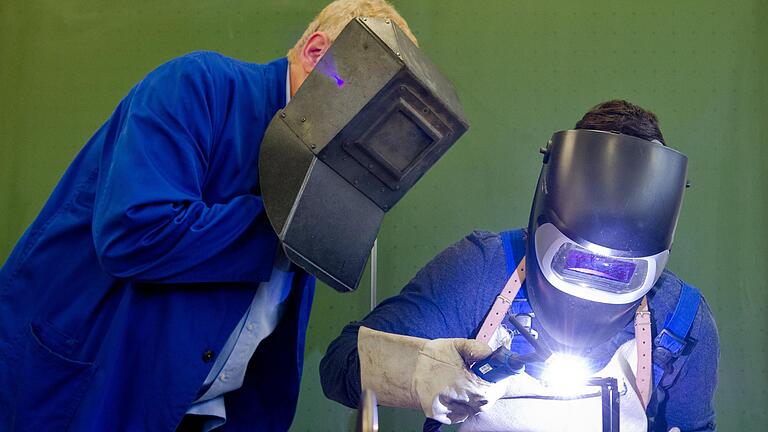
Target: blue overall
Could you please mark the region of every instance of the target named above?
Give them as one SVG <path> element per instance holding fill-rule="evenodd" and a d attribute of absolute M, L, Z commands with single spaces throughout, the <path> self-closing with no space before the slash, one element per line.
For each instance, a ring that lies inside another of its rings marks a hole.
<path fill-rule="evenodd" d="M 357 332 L 360 325 L 381 331 L 430 339 L 443 338 L 474 338 L 490 307 L 508 278 L 508 260 L 516 264 L 525 252 L 522 230 L 514 233 L 510 248 L 505 248 L 500 234 L 477 230 L 439 254 L 419 272 L 403 289 L 400 294 L 384 301 L 362 320 L 348 324 L 330 345 L 321 363 L 321 380 L 325 394 L 330 398 L 348 406 L 355 406 L 360 396 L 360 375 L 357 348 Z M 674 363 L 674 382 L 662 383 L 665 388 L 663 405 L 653 409 L 654 430 L 666 431 L 665 426 L 676 426 L 684 430 L 714 430 L 715 417 L 713 399 L 717 378 L 719 343 L 715 322 L 703 298 L 698 306 L 688 334 L 690 340 L 697 341 L 678 354 L 681 361 Z M 653 315 L 652 329 L 655 335 L 664 328 L 667 317 L 674 314 L 684 283 L 666 269 L 648 295 L 650 309 Z M 591 349 L 585 356 L 595 368 L 604 368 L 619 346 L 635 337 L 632 322 L 610 340 Z M 549 346 L 557 345 L 533 318 L 532 327 Z M 526 312 L 530 307 L 525 301 L 513 306 L 513 313 Z M 436 425 L 428 421 L 424 430 L 435 430 Z M 514 350 L 525 353 L 526 347 L 514 345 Z M 537 371 L 525 369 L 534 376 Z"/>
<path fill-rule="evenodd" d="M 197 394 L 222 347 L 249 306 L 259 283 L 269 278 L 278 242 L 267 220 L 258 187 L 258 149 L 269 120 L 286 102 L 287 59 L 261 65 L 246 63 L 214 53 L 197 52 L 170 61 L 149 74 L 131 90 L 73 161 L 33 224 L 27 230 L 0 271 L 0 430 L 28 431 L 173 431 Z M 306 328 L 314 290 L 314 278 L 298 271 L 281 320 L 252 356 L 242 388 L 226 395 L 228 418 L 224 430 L 286 431 L 292 421 L 298 395 Z"/>

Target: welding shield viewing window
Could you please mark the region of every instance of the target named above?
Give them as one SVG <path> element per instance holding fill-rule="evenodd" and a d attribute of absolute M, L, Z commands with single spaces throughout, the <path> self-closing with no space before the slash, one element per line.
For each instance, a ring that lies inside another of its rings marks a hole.
<path fill-rule="evenodd" d="M 668 258 L 668 251 L 649 257 L 618 257 L 599 253 L 585 248 L 570 240 L 552 224 L 545 224 L 539 228 L 537 235 L 537 259 L 541 270 L 548 282 L 565 293 L 590 301 L 614 304 L 626 304 L 637 300 L 650 290 L 663 269 Z"/>

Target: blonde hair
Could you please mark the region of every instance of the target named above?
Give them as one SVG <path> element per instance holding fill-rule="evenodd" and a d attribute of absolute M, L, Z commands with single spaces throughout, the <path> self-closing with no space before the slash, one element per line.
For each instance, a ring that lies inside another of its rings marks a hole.
<path fill-rule="evenodd" d="M 315 32 L 324 32 L 333 42 L 347 24 L 356 17 L 366 17 L 390 19 L 418 46 L 417 39 L 412 33 L 407 23 L 391 4 L 384 0 L 336 0 L 325 7 L 313 20 L 308 26 L 303 35 L 287 53 L 289 61 L 296 62 L 301 51 L 311 35 Z"/>

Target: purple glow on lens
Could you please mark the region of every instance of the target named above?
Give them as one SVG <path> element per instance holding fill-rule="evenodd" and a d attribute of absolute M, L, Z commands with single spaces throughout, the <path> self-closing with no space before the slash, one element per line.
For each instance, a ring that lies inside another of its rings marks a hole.
<path fill-rule="evenodd" d="M 342 88 L 343 87 L 345 82 L 336 74 L 333 74 L 332 76 L 336 81 L 337 86 L 340 88 Z"/>
<path fill-rule="evenodd" d="M 345 80 L 341 78 L 338 72 L 333 54 L 330 50 L 324 54 L 316 66 L 316 70 L 334 80 L 338 88 L 342 88 L 345 84 Z"/>
<path fill-rule="evenodd" d="M 624 283 L 628 283 L 631 279 L 637 266 L 631 262 L 613 259 L 609 257 L 601 256 L 577 250 L 569 250 L 566 259 L 564 269 L 580 273 L 587 274 L 614 281 Z"/>

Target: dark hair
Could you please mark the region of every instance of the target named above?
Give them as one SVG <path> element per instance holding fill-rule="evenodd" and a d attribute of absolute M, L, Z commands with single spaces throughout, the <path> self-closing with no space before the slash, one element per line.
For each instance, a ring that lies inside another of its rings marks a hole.
<path fill-rule="evenodd" d="M 650 141 L 657 140 L 666 145 L 659 127 L 656 115 L 652 112 L 644 109 L 625 100 L 611 100 L 597 105 L 587 112 L 576 125 L 574 129 L 589 129 L 620 133 L 633 136 Z"/>

